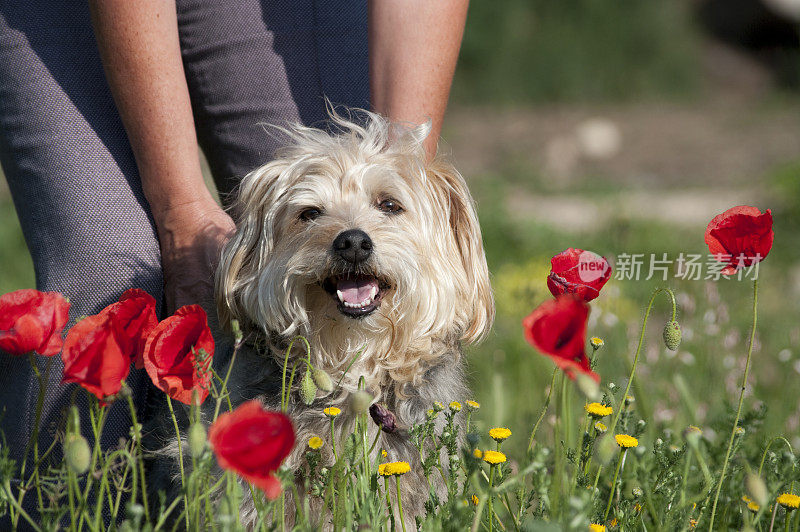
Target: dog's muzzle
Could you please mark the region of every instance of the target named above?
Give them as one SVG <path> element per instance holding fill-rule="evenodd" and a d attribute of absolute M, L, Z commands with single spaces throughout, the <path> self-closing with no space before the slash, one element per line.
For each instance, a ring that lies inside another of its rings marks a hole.
<path fill-rule="evenodd" d="M 332 243 L 332 252 L 343 272 L 339 274 L 329 276 L 323 283 L 323 288 L 332 295 L 338 306 L 339 311 L 348 317 L 357 318 L 365 317 L 375 311 L 379 306 L 385 292 L 389 288 L 389 284 L 369 272 L 368 262 L 373 252 L 373 243 L 368 234 L 358 228 L 341 232 Z"/>

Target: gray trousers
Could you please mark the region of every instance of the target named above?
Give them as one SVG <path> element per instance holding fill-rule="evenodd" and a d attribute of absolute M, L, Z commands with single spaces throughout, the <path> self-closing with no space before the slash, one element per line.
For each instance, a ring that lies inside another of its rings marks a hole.
<path fill-rule="evenodd" d="M 71 300 L 70 325 L 78 316 L 96 313 L 129 288 L 140 287 L 162 301 L 162 275 L 157 237 L 129 143 L 105 80 L 85 0 L 0 0 L 0 159 L 35 267 L 37 289 L 64 293 Z M 365 1 L 301 0 L 177 0 L 182 55 L 200 142 L 221 192 L 227 193 L 245 173 L 269 160 L 277 146 L 260 124 L 296 121 L 314 125 L 326 119 L 324 96 L 336 104 L 368 108 L 368 74 Z M 32 428 L 38 386 L 27 359 L 0 353 L 0 424 L 15 459 L 20 459 Z M 55 356 L 46 395 L 40 447 L 47 448 L 63 424 L 63 411 L 73 398 L 85 407 L 84 393 L 60 384 L 62 364 Z M 105 446 L 114 445 L 130 431 L 126 404 L 113 404 L 102 440 Z M 144 403 L 147 392 L 146 373 L 133 370 L 128 380 L 138 406 Z"/>

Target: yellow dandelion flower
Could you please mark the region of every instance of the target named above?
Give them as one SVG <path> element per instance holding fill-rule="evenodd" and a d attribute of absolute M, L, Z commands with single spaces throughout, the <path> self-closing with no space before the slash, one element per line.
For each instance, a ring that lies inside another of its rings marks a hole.
<path fill-rule="evenodd" d="M 323 413 L 327 416 L 331 418 L 335 418 L 341 414 L 341 409 L 337 407 L 326 407 L 323 411 Z"/>
<path fill-rule="evenodd" d="M 690 518 L 689 523 L 689 528 L 692 529 L 696 528 L 698 522 L 697 519 L 693 518 Z"/>
<path fill-rule="evenodd" d="M 500 442 L 506 439 L 511 436 L 512 432 L 508 428 L 502 427 L 495 427 L 497 428 L 492 428 L 489 432 L 490 437 L 496 441 Z"/>
<path fill-rule="evenodd" d="M 475 450 L 474 448 L 473 455 L 474 457 L 480 459 L 482 458 L 483 454 L 481 450 L 476 448 Z"/>
<path fill-rule="evenodd" d="M 613 528 L 617 526 L 618 522 L 615 516 L 609 523 L 609 527 Z"/>
<path fill-rule="evenodd" d="M 746 495 L 744 495 L 741 500 L 747 505 L 748 510 L 749 510 L 754 513 L 758 512 L 760 509 L 760 505 L 751 499 Z"/>
<path fill-rule="evenodd" d="M 433 409 L 430 409 L 426 411 L 426 414 L 428 419 L 432 419 L 435 418 L 438 412 L 437 411 Z"/>
<path fill-rule="evenodd" d="M 459 412 L 462 408 L 462 407 L 461 403 L 457 401 L 454 401 L 449 403 L 449 407 L 451 411 L 455 412 Z"/>
<path fill-rule="evenodd" d="M 625 398 L 625 404 L 628 405 L 629 405 L 635 402 L 635 397 L 631 395 L 627 395 Z"/>
<path fill-rule="evenodd" d="M 487 463 L 494 465 L 506 462 L 506 456 L 503 452 L 488 450 L 483 453 L 483 460 Z"/>
<path fill-rule="evenodd" d="M 604 405 L 597 402 L 593 402 L 585 405 L 585 409 L 587 413 L 593 417 L 597 418 L 601 418 L 612 414 L 613 410 L 611 406 Z"/>
<path fill-rule="evenodd" d="M 473 400 L 467 400 L 466 403 L 467 407 L 472 410 L 478 410 L 480 407 L 480 403 L 477 402 Z"/>
<path fill-rule="evenodd" d="M 383 458 L 387 458 L 388 454 L 386 450 L 385 449 L 381 449 L 381 457 Z"/>
<path fill-rule="evenodd" d="M 434 407 L 433 409 L 437 412 L 441 411 L 444 409 L 444 405 L 440 402 L 439 401 L 435 401 L 434 403 Z"/>
<path fill-rule="evenodd" d="M 635 503 L 634 508 L 635 511 L 637 515 L 641 512 L 642 508 L 641 504 L 639 503 Z"/>
<path fill-rule="evenodd" d="M 591 337 L 590 342 L 591 345 L 595 350 L 599 348 L 604 346 L 604 342 L 603 339 L 595 336 L 596 337 Z"/>
<path fill-rule="evenodd" d="M 777 497 L 777 502 L 783 506 L 787 511 L 791 511 L 800 507 L 800 496 L 794 494 L 788 493 L 783 493 Z"/>
<path fill-rule="evenodd" d="M 316 450 L 320 449 L 323 445 L 323 441 L 319 436 L 313 435 L 315 436 L 310 437 L 307 443 L 308 447 L 312 450 Z"/>
<path fill-rule="evenodd" d="M 599 432 L 604 434 L 607 430 L 607 426 L 603 423 L 599 421 L 597 421 L 594 425 L 595 429 Z"/>
<path fill-rule="evenodd" d="M 478 506 L 479 502 L 479 498 L 475 495 L 473 494 L 471 498 L 473 505 Z"/>
<path fill-rule="evenodd" d="M 589 525 L 589 531 L 592 532 L 603 532 L 607 531 L 605 526 L 601 524 L 596 524 L 594 523 Z"/>
<path fill-rule="evenodd" d="M 410 470 L 410 463 L 403 461 L 396 462 L 390 462 L 379 465 L 379 474 L 383 476 L 399 476 L 409 472 Z"/>
<path fill-rule="evenodd" d="M 638 440 L 634 437 L 624 434 L 615 434 L 615 440 L 620 447 L 625 449 L 629 448 L 638 447 Z"/>

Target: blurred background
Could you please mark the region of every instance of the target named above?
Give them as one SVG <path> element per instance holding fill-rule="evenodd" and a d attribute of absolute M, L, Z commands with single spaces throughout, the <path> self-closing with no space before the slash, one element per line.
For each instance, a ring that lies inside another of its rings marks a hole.
<path fill-rule="evenodd" d="M 510 0 L 472 3 L 442 144 L 469 182 L 478 204 L 498 308 L 495 330 L 485 342 L 468 351 L 474 398 L 483 404 L 478 423 L 509 426 L 516 436 L 507 443 L 509 451 L 520 450 L 543 404 L 553 365 L 523 341 L 520 322 L 535 306 L 550 297 L 545 284 L 551 256 L 570 246 L 592 250 L 611 259 L 623 253 L 664 254 L 673 261 L 682 253 L 707 254 L 703 233 L 711 217 L 741 203 L 774 210 L 776 243 L 760 270 L 759 326 L 747 406 L 768 405 L 763 438 L 784 432 L 800 447 L 800 161 L 800 52 L 799 40 L 800 0 Z M 624 385 L 646 303 L 653 289 L 666 285 L 676 289 L 684 340 L 678 352 L 668 352 L 659 339 L 669 306 L 666 299 L 657 301 L 638 373 L 636 401 L 646 420 L 680 430 L 690 423 L 702 426 L 708 435 L 731 429 L 727 405 L 736 399 L 751 318 L 751 282 L 731 280 L 712 281 L 675 279 L 673 270 L 668 279 L 611 280 L 593 305 L 588 334 L 605 338 L 597 369 L 605 383 Z M 34 285 L 33 270 L 4 181 L 0 179 L 0 293 Z"/>

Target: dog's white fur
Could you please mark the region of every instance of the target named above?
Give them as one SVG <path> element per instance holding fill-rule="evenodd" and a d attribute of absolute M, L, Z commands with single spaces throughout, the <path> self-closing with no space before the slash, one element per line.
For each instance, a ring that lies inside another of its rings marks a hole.
<path fill-rule="evenodd" d="M 238 320 L 248 338 L 258 338 L 261 349 L 243 349 L 237 357 L 229 386 L 236 402 L 256 398 L 275 408 L 278 403 L 274 383 L 290 339 L 300 334 L 310 341 L 312 366 L 326 371 L 339 386 L 329 396 L 319 391 L 314 405 L 304 406 L 294 390 L 288 412 L 294 423 L 298 442 L 286 465 L 300 471 L 304 447 L 311 434 L 327 437 L 329 425 L 321 410 L 326 406 L 339 406 L 345 411 L 337 421 L 337 440 L 343 440 L 353 429 L 354 417 L 348 412 L 347 401 L 363 375 L 367 390 L 379 401 L 386 402 L 404 429 L 421 422 L 434 401 L 467 400 L 461 361 L 461 342 L 473 343 L 489 330 L 495 313 L 478 218 L 466 184 L 454 167 L 438 157 L 429 162 L 422 143 L 430 131 L 429 123 L 413 128 L 395 125 L 376 114 L 363 112 L 361 124 L 331 113 L 334 134 L 301 125 L 280 129 L 289 141 L 274 160 L 244 177 L 233 209 L 238 230 L 223 252 L 216 279 L 218 314 L 222 329 L 230 328 L 231 320 Z M 341 232 L 358 228 L 369 235 L 374 247 L 370 260 L 357 269 L 381 280 L 386 287 L 379 309 L 357 320 L 340 312 L 334 297 L 321 286 L 329 276 L 347 272 L 332 250 L 332 242 Z M 395 434 L 382 434 L 378 448 L 388 449 L 391 459 L 419 464 L 418 452 L 402 429 Z M 414 493 L 403 501 L 409 513 L 420 513 L 429 488 L 419 471 L 403 476 L 403 489 Z M 397 214 L 384 213 L 378 206 L 388 198 L 400 203 L 404 211 Z M 313 220 L 302 220 L 301 213 L 313 207 L 322 214 Z M 251 502 L 244 503 L 242 521 L 254 519 Z M 305 355 L 305 348 L 290 353 L 289 366 Z M 215 365 L 228 363 L 220 356 Z M 370 439 L 380 430 L 374 425 Z"/>
<path fill-rule="evenodd" d="M 453 166 L 439 159 L 427 163 L 422 143 L 430 130 L 429 123 L 404 132 L 393 140 L 393 125 L 376 114 L 368 113 L 365 127 L 333 114 L 332 121 L 344 131 L 338 135 L 302 126 L 282 130 L 291 140 L 276 159 L 246 176 L 239 188 L 237 233 L 226 247 L 217 274 L 217 304 L 222 327 L 235 318 L 248 328 L 283 341 L 295 335 L 305 335 L 312 347 L 312 364 L 338 378 L 356 353 L 361 353 L 357 365 L 348 372 L 351 385 L 363 374 L 374 391 L 391 385 L 401 397 L 405 383 L 418 384 L 426 367 L 436 363 L 456 340 L 474 342 L 487 332 L 493 320 L 493 302 L 478 220 L 465 182 Z M 368 234 L 375 245 L 373 272 L 392 286 L 377 312 L 360 320 L 339 314 L 332 297 L 319 286 L 336 269 L 330 247 L 339 232 L 359 228 Z M 399 201 L 405 212 L 391 216 L 377 209 L 378 204 L 389 197 Z M 320 208 L 322 216 L 310 222 L 300 221 L 299 214 L 308 207 Z M 275 354 L 281 357 L 281 345 L 273 345 Z"/>

